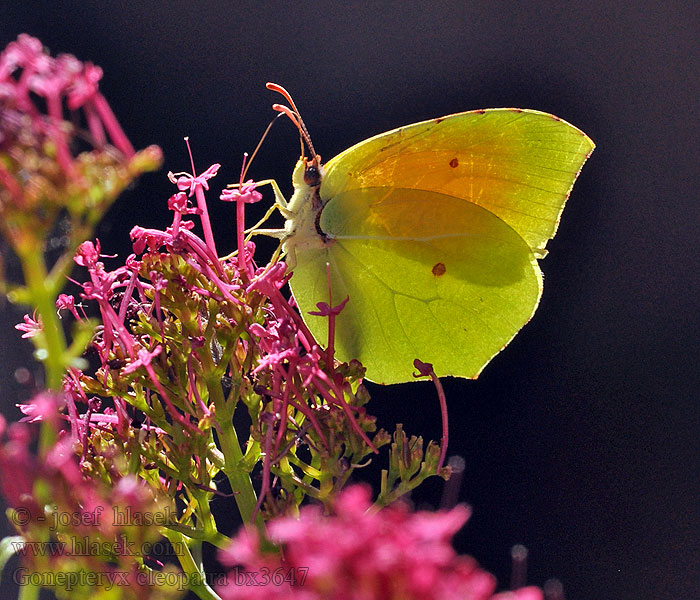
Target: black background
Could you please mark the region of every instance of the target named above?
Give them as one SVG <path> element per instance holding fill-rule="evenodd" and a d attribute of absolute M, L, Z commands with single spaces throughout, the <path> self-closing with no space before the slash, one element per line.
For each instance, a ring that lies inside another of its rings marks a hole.
<path fill-rule="evenodd" d="M 551 576 L 562 580 L 569 600 L 700 598 L 700 407 L 698 400 L 699 265 L 697 244 L 699 217 L 700 10 L 693 2 L 669 1 L 657 4 L 566 2 L 309 2 L 38 3 L 14 1 L 0 14 L 0 45 L 24 31 L 39 37 L 54 52 L 69 52 L 104 67 L 102 89 L 135 147 L 159 143 L 165 151 L 165 170 L 146 177 L 115 205 L 98 231 L 105 252 L 124 250 L 132 224 L 164 228 L 170 219 L 165 203 L 172 190 L 164 172 L 190 169 L 182 137 L 189 134 L 199 172 L 215 161 L 223 164 L 210 198 L 220 251 L 233 244 L 233 210 L 214 200 L 223 184 L 237 180 L 242 153 L 253 149 L 272 114 L 270 104 L 280 99 L 263 87 L 268 80 L 283 84 L 293 93 L 319 152 L 327 159 L 358 141 L 396 126 L 467 109 L 510 106 L 550 111 L 583 129 L 598 145 L 576 185 L 545 262 L 545 293 L 535 318 L 475 382 L 445 380 L 451 419 L 450 454 L 461 454 L 467 463 L 460 498 L 472 506 L 475 514 L 456 540 L 459 551 L 471 553 L 507 586 L 510 545 L 523 542 L 530 550 L 529 580 L 540 585 Z M 422 384 L 373 388 L 370 408 L 387 428 L 402 421 L 409 432 L 439 438 L 439 414 L 432 387 Z M 249 173 L 254 178 L 275 178 L 287 194 L 299 142 L 290 124 L 277 125 Z M 4 412 L 16 417 L 13 371 L 28 360 L 28 347 L 10 327 L 21 315 L 3 305 L 0 390 Z M 433 485 L 414 497 L 418 503 L 437 503 L 439 486 Z"/>

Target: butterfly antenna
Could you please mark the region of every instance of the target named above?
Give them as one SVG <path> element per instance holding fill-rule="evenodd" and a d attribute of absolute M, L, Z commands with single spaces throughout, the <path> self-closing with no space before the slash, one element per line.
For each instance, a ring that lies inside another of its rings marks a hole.
<path fill-rule="evenodd" d="M 303 142 L 306 143 L 314 161 L 317 161 L 317 156 L 314 149 L 310 136 L 297 107 L 288 91 L 280 85 L 269 82 L 266 85 L 267 89 L 280 93 L 289 103 L 292 108 L 278 104 L 273 104 L 273 110 L 286 114 L 298 129 L 303 140 L 302 145 L 302 156 L 306 155 L 303 147 Z"/>
<path fill-rule="evenodd" d="M 245 177 L 249 168 L 270 131 L 275 122 L 284 114 L 280 113 L 272 119 L 266 128 L 246 165 L 241 177 L 241 182 L 245 180 Z"/>

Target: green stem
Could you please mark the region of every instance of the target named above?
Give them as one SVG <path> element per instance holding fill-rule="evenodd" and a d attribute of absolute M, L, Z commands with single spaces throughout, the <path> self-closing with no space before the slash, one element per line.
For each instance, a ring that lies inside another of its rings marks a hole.
<path fill-rule="evenodd" d="M 226 401 L 210 352 L 200 354 L 200 359 L 205 373 L 211 373 L 215 375 L 206 380 L 209 396 L 215 405 L 216 413 L 220 428 L 217 432 L 219 442 L 224 459 L 223 470 L 229 481 L 242 519 L 244 523 L 254 523 L 260 532 L 264 534 L 264 522 L 259 511 L 255 515 L 255 509 L 257 505 L 257 497 L 249 473 L 243 466 L 243 453 L 233 426 L 233 411 L 236 403 Z"/>
<path fill-rule="evenodd" d="M 20 255 L 26 284 L 31 300 L 42 322 L 42 339 L 46 355 L 42 358 L 46 373 L 46 388 L 54 390 L 60 389 L 66 366 L 64 362 L 67 347 L 66 340 L 61 324 L 58 318 L 53 287 L 49 285 L 48 275 L 42 252 L 35 248 L 24 252 Z"/>
<path fill-rule="evenodd" d="M 18 600 L 36 600 L 39 598 L 40 590 L 40 586 L 35 585 L 31 583 L 26 583 L 19 586 Z"/>
<path fill-rule="evenodd" d="M 37 312 L 42 325 L 42 332 L 35 340 L 37 348 L 40 352 L 39 358 L 44 364 L 46 383 L 46 388 L 50 390 L 59 390 L 66 370 L 67 343 L 62 326 L 58 318 L 56 307 L 57 294 L 49 279 L 47 269 L 41 249 L 36 247 L 17 249 L 22 265 L 29 300 Z M 48 422 L 44 421 L 41 426 L 39 444 L 40 450 L 45 451 L 52 446 L 55 440 L 55 432 Z"/>
<path fill-rule="evenodd" d="M 182 569 L 187 578 L 188 588 L 200 598 L 203 600 L 222 600 L 207 583 L 204 571 L 198 566 L 187 544 L 187 540 L 185 536 L 177 532 L 170 530 L 165 530 L 165 535 L 176 548 L 182 549 L 182 553 L 178 553 L 178 558 Z"/>
<path fill-rule="evenodd" d="M 214 517 L 210 510 L 209 499 L 206 492 L 195 488 L 190 490 L 190 493 L 196 502 L 199 508 L 199 516 L 201 520 L 202 528 L 206 539 L 208 540 L 214 538 L 218 532 L 218 531 Z"/>
<path fill-rule="evenodd" d="M 257 497 L 248 472 L 242 468 L 243 454 L 232 421 L 226 411 L 219 410 L 220 403 L 215 399 L 218 417 L 222 417 L 222 412 L 226 415 L 220 419 L 221 430 L 217 432 L 219 441 L 225 460 L 225 464 L 223 470 L 229 480 L 242 520 L 246 523 L 254 522 L 261 530 L 264 526 L 260 512 L 253 518 L 257 501 Z"/>

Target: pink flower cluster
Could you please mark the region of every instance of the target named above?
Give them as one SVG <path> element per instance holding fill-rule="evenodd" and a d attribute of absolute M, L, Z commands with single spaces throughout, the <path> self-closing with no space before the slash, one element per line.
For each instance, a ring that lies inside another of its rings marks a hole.
<path fill-rule="evenodd" d="M 23 33 L 0 54 L 0 108 L 9 122 L 20 119 L 20 115 L 29 115 L 34 131 L 51 139 L 56 145 L 57 159 L 66 173 L 72 170 L 72 162 L 69 139 L 63 126 L 64 106 L 71 111 L 82 110 L 91 136 L 96 146 L 105 146 L 108 134 L 114 146 L 127 157 L 134 156 L 134 149 L 121 128 L 106 100 L 99 91 L 98 84 L 102 76 L 101 68 L 88 62 L 82 63 L 72 55 L 62 54 L 55 58 L 44 52 L 41 41 Z M 35 101 L 37 97 L 45 100 L 46 116 Z"/>
<path fill-rule="evenodd" d="M 221 562 L 233 568 L 227 582 L 216 591 L 226 600 L 252 600 L 260 598 L 280 598 L 306 600 L 542 600 L 541 590 L 532 586 L 493 596 L 496 585 L 494 577 L 480 568 L 472 557 L 456 555 L 450 544 L 451 539 L 467 520 L 471 511 L 463 506 L 436 513 L 410 511 L 400 503 L 380 511 L 373 510 L 369 488 L 359 485 L 345 489 L 336 499 L 333 516 L 324 516 L 319 505 L 301 508 L 300 518 L 280 517 L 268 524 L 269 538 L 280 547 L 282 555 L 264 553 L 257 531 L 250 529 L 241 531 L 228 549 L 221 553 Z"/>

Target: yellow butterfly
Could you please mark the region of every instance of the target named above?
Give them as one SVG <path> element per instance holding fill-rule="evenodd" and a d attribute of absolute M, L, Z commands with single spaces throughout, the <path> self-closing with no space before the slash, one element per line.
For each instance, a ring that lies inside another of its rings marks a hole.
<path fill-rule="evenodd" d="M 317 340 L 326 340 L 328 318 L 308 314 L 321 302 L 337 304 L 349 296 L 349 301 L 336 319 L 335 348 L 341 360 L 359 359 L 367 369 L 366 378 L 379 383 L 396 383 L 413 380 L 413 359 L 433 363 L 436 374 L 475 378 L 494 355 L 498 353 L 533 315 L 542 294 L 542 275 L 537 260 L 545 255 L 546 242 L 554 236 L 564 204 L 583 165 L 595 146 L 583 132 L 559 118 L 539 111 L 504 108 L 464 112 L 397 128 L 354 145 L 322 166 L 314 153 L 301 118 L 289 94 L 275 83 L 267 86 L 287 97 L 292 109 L 275 105 L 296 123 L 314 155 L 310 160 L 302 155 L 293 173 L 294 194 L 287 203 L 275 185 L 276 202 L 287 222 L 281 236 L 293 274 L 289 284 L 304 319 Z"/>

